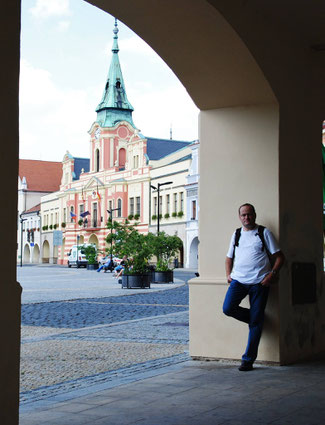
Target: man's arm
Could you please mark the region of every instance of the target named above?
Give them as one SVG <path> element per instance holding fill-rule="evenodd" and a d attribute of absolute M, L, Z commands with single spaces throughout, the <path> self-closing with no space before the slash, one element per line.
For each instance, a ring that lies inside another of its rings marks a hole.
<path fill-rule="evenodd" d="M 226 257 L 225 263 L 226 275 L 228 283 L 230 283 L 232 279 L 230 276 L 233 266 L 233 259 L 228 257 Z"/>
<path fill-rule="evenodd" d="M 285 260 L 285 257 L 281 250 L 277 252 L 271 256 L 271 258 L 274 262 L 271 272 L 267 275 L 265 277 L 261 283 L 264 286 L 268 286 L 275 281 L 282 266 Z"/>

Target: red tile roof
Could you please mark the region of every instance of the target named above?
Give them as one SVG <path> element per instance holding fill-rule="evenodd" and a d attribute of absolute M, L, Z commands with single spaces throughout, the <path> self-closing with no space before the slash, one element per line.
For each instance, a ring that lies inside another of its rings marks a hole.
<path fill-rule="evenodd" d="M 62 174 L 62 162 L 55 162 L 35 160 L 31 160 L 19 159 L 19 177 L 22 179 L 24 176 L 26 178 L 27 186 L 27 191 L 48 192 L 53 192 L 58 190 L 61 182 Z"/>
<path fill-rule="evenodd" d="M 24 214 L 26 213 L 37 212 L 35 211 L 40 211 L 41 207 L 41 204 L 40 203 L 36 205 L 29 209 L 25 211 L 24 210 Z"/>

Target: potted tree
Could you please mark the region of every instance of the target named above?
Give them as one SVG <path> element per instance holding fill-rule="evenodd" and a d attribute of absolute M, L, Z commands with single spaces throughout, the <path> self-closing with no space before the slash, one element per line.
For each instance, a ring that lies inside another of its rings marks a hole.
<path fill-rule="evenodd" d="M 81 248 L 85 255 L 88 262 L 87 265 L 87 270 L 94 270 L 98 269 L 97 254 L 97 249 L 95 245 L 91 244 L 86 244 L 88 245 L 83 245 Z"/>
<path fill-rule="evenodd" d="M 111 231 L 105 240 L 110 244 L 114 242 L 112 250 L 115 255 L 121 258 L 126 257 L 124 272 L 122 276 L 122 288 L 150 288 L 150 282 L 149 261 L 153 254 L 153 243 L 154 235 L 150 233 L 148 234 L 139 233 L 137 229 L 126 220 L 124 223 L 112 222 L 109 219 L 107 226 Z"/>
<path fill-rule="evenodd" d="M 156 268 L 154 274 L 153 282 L 158 283 L 166 283 L 173 282 L 173 270 L 170 266 L 172 260 L 178 253 L 182 246 L 182 242 L 178 236 L 169 235 L 164 232 L 159 232 L 159 234 L 154 238 L 153 243 L 154 254 L 157 258 L 157 263 Z"/>

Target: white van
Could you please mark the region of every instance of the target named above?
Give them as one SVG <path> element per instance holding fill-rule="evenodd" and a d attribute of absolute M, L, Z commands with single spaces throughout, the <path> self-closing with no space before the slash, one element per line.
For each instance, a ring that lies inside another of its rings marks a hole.
<path fill-rule="evenodd" d="M 83 245 L 73 245 L 69 253 L 68 254 L 68 267 L 75 266 L 78 268 L 82 266 L 87 267 L 88 261 L 85 254 L 84 253 L 83 249 Z"/>

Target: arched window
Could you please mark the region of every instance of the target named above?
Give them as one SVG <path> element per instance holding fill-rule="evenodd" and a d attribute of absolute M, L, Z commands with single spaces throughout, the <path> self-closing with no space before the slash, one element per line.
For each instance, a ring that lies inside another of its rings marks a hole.
<path fill-rule="evenodd" d="M 123 171 L 125 169 L 126 155 L 126 150 L 123 148 L 122 147 L 119 151 L 119 171 Z"/>
<path fill-rule="evenodd" d="M 117 217 L 122 217 L 122 200 L 120 199 L 118 199 L 117 206 L 118 208 L 117 213 Z"/>
<path fill-rule="evenodd" d="M 98 172 L 99 170 L 100 160 L 99 153 L 99 149 L 96 149 L 95 154 L 95 171 Z"/>

